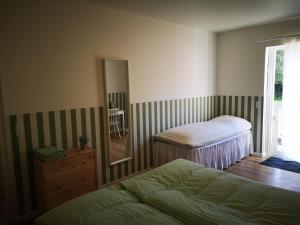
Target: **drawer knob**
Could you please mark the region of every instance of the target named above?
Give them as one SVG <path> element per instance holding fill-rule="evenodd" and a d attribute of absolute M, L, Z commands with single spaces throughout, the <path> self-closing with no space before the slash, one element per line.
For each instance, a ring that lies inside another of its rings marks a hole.
<path fill-rule="evenodd" d="M 87 163 L 84 161 L 80 163 L 83 165 L 85 165 Z"/>
<path fill-rule="evenodd" d="M 75 164 L 74 166 L 73 164 L 72 168 L 76 168 Z"/>

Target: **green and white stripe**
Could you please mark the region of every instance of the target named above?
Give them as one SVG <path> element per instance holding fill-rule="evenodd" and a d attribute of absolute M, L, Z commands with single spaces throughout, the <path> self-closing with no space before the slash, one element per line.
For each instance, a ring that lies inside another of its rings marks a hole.
<path fill-rule="evenodd" d="M 253 126 L 252 131 L 253 131 L 254 147 L 254 152 L 260 153 L 262 152 L 261 143 L 262 145 L 262 140 L 263 106 L 263 96 L 218 96 L 219 102 L 218 100 L 218 104 L 219 114 L 216 115 L 231 115 L 240 117 L 246 119 L 251 122 Z"/>
<path fill-rule="evenodd" d="M 253 129 L 255 148 L 257 152 L 261 152 L 262 106 L 263 98 L 255 96 L 248 97 L 242 96 L 206 96 L 200 97 L 138 103 L 131 104 L 132 128 L 132 135 L 133 159 L 110 167 L 109 158 L 106 149 L 104 115 L 104 107 L 94 107 L 75 109 L 67 109 L 56 111 L 29 113 L 13 115 L 9 115 L 10 125 L 10 132 L 14 162 L 18 207 L 20 214 L 36 209 L 36 204 L 33 174 L 32 153 L 32 148 L 43 147 L 49 145 L 66 148 L 78 147 L 80 143 L 78 139 L 80 135 L 87 135 L 90 140 L 90 145 L 97 150 L 98 185 L 102 185 L 131 174 L 148 168 L 153 166 L 153 135 L 169 128 L 192 122 L 206 121 L 216 116 L 226 114 L 240 116 L 249 120 L 253 123 Z M 24 137 L 17 137 L 16 125 L 24 129 Z M 256 110 L 256 101 L 260 107 Z"/>

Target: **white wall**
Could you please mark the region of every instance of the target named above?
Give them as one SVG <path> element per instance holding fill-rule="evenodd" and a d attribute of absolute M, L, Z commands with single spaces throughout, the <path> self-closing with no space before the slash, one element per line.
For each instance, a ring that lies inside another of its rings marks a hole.
<path fill-rule="evenodd" d="M 264 79 L 265 47 L 269 46 L 282 44 L 282 41 L 276 41 L 261 43 L 257 43 L 257 40 L 283 35 L 300 32 L 300 19 L 258 26 L 242 29 L 230 31 L 217 34 L 217 94 L 224 95 L 229 95 L 262 96 L 264 93 Z"/>
<path fill-rule="evenodd" d="M 103 84 L 101 76 L 102 67 L 100 62 L 96 58 L 109 57 L 125 59 L 129 60 L 130 90 L 132 102 L 138 102 L 215 94 L 215 40 L 214 35 L 208 32 L 134 15 L 100 6 L 99 4 L 75 0 L 76 1 L 21 1 L 16 4 L 0 7 L 2 19 L 1 44 L 2 65 L 5 108 L 6 113 L 33 112 L 103 105 Z"/>

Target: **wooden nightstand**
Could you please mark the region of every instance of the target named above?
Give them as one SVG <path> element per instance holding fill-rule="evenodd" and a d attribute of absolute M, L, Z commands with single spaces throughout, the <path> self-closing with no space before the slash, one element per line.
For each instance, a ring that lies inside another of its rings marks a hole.
<path fill-rule="evenodd" d="M 46 162 L 36 159 L 34 159 L 34 163 L 35 179 L 37 199 L 39 213 L 42 213 L 63 203 L 73 198 L 95 190 L 97 189 L 96 160 L 95 150 L 91 149 L 81 151 L 79 150 L 67 150 L 65 158 L 63 159 Z"/>

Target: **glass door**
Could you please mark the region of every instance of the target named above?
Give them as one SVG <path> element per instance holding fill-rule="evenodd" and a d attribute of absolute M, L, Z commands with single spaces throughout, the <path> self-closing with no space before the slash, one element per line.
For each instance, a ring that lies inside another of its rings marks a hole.
<path fill-rule="evenodd" d="M 283 80 L 283 73 L 284 51 L 284 46 L 275 46 L 266 48 L 265 67 L 265 73 L 264 96 L 264 104 L 263 145 L 263 151 L 267 156 L 271 156 L 280 154 L 282 150 L 282 102 Z"/>

